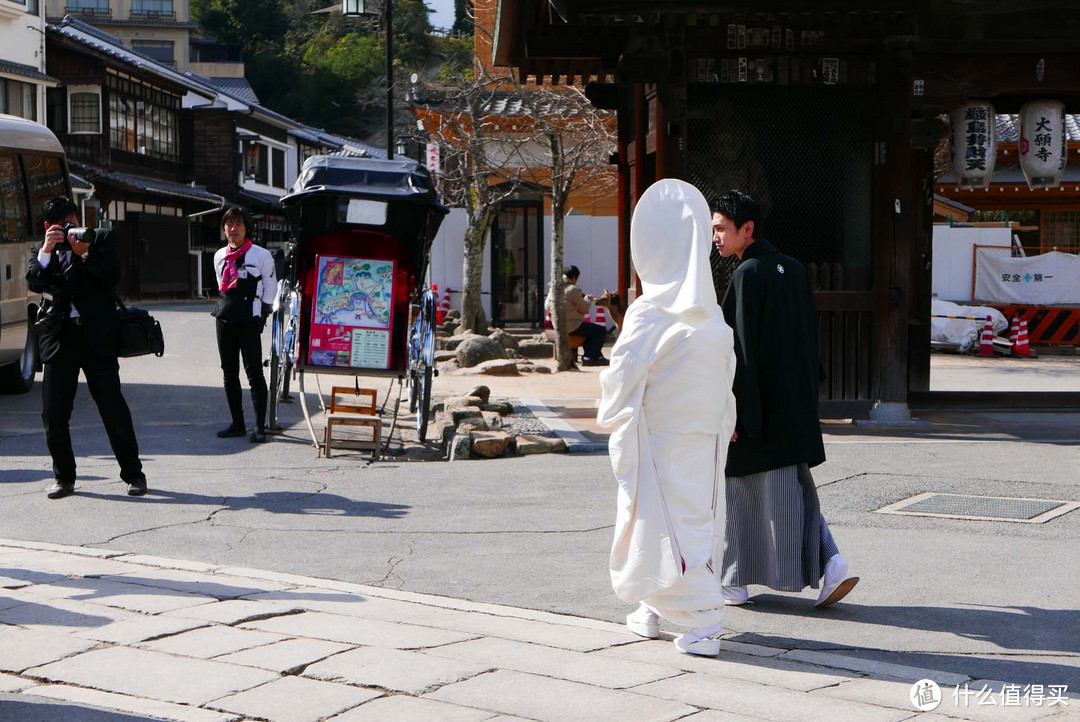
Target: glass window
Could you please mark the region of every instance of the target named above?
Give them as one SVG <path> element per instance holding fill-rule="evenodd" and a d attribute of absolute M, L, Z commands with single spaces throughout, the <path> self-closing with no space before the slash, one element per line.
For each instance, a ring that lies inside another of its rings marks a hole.
<path fill-rule="evenodd" d="M 99 90 L 79 90 L 73 92 L 73 88 L 69 88 L 69 133 L 101 133 L 101 98 Z"/>
<path fill-rule="evenodd" d="M 109 0 L 66 0 L 65 7 L 65 12 L 95 14 L 110 14 L 110 9 Z"/>
<path fill-rule="evenodd" d="M 27 220 L 26 198 L 22 175 L 15 154 L 10 150 L 0 150 L 0 240 L 7 242 L 22 242 L 26 240 Z"/>
<path fill-rule="evenodd" d="M 141 40 L 131 40 L 131 49 L 170 67 L 175 67 L 175 43 L 171 41 Z"/>
<path fill-rule="evenodd" d="M 133 0 L 131 10 L 132 14 L 155 14 L 161 16 L 172 16 L 174 12 L 172 0 Z"/>
<path fill-rule="evenodd" d="M 42 207 L 46 201 L 57 196 L 70 196 L 61 159 L 55 156 L 47 156 L 28 153 L 22 153 L 22 159 L 28 186 L 31 213 L 33 220 L 32 229 L 43 229 Z"/>
<path fill-rule="evenodd" d="M 0 79 L 0 113 L 5 113 L 31 120 L 37 120 L 36 105 L 36 86 L 27 83 L 11 80 Z"/>

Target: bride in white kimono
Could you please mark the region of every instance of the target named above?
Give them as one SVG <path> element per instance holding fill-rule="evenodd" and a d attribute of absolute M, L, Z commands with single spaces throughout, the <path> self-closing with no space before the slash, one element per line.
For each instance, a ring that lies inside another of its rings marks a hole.
<path fill-rule="evenodd" d="M 672 178 L 654 183 L 638 201 L 631 224 L 631 253 L 644 292 L 628 307 L 619 337 L 612 350 L 610 367 L 601 374 L 602 397 L 598 413 L 598 424 L 613 428 L 608 447 L 618 486 L 617 515 L 610 567 L 612 586 L 621 600 L 641 606 L 626 618 L 631 631 L 651 639 L 659 636 L 658 615 L 673 623 L 692 628 L 674 642 L 682 652 L 711 656 L 718 654 L 723 591 L 717 573 L 723 566 L 725 505 L 724 473 L 727 448 L 735 426 L 733 334 L 717 303 L 709 262 L 712 245 L 711 215 L 706 200 L 694 186 Z"/>

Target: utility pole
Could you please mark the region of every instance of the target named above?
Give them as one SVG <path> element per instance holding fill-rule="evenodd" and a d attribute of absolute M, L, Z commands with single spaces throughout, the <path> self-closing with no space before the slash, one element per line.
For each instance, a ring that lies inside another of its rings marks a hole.
<path fill-rule="evenodd" d="M 385 0 L 386 64 L 386 130 L 387 134 L 386 143 L 387 160 L 392 160 L 394 156 L 393 92 L 394 88 L 393 63 L 393 26 L 392 17 L 393 0 Z"/>

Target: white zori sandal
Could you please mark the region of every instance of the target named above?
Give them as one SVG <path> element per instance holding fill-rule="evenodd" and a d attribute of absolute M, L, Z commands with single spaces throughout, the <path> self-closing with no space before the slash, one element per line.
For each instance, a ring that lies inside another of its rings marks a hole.
<path fill-rule="evenodd" d="M 626 616 L 626 625 L 629 630 L 635 634 L 648 639 L 655 639 L 660 636 L 659 629 L 659 616 L 642 602 L 638 610 Z"/>
<path fill-rule="evenodd" d="M 720 640 L 713 637 L 721 631 L 720 624 L 715 626 L 691 629 L 685 634 L 675 639 L 674 643 L 677 648 L 684 653 L 702 656 L 717 656 L 720 652 Z"/>

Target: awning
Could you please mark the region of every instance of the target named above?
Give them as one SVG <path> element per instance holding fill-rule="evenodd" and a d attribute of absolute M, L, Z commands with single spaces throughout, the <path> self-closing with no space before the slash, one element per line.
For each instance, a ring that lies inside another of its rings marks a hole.
<path fill-rule="evenodd" d="M 109 185 L 133 192 L 170 198 L 176 198 L 204 203 L 213 206 L 225 206 L 224 197 L 197 186 L 178 183 L 132 174 L 118 173 L 95 168 L 95 167 L 73 161 L 69 164 L 90 182 L 96 185 Z"/>
<path fill-rule="evenodd" d="M 238 197 L 242 200 L 246 201 L 252 206 L 258 207 L 261 210 L 274 210 L 283 214 L 284 210 L 281 205 L 280 200 L 280 196 L 259 192 L 243 188 L 238 189 Z"/>
<path fill-rule="evenodd" d="M 0 74 L 19 77 L 37 81 L 48 84 L 54 87 L 60 84 L 59 80 L 39 71 L 35 68 L 31 66 L 6 60 L 0 60 Z"/>

